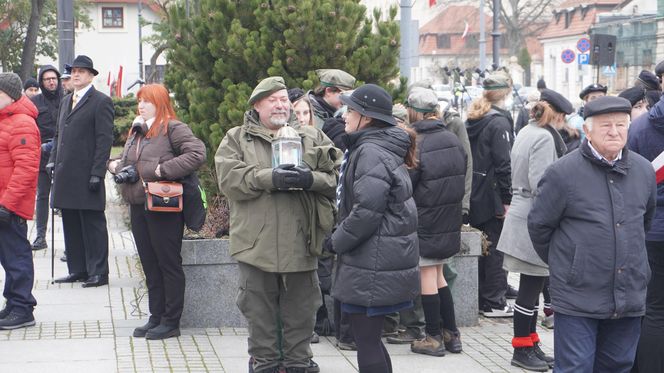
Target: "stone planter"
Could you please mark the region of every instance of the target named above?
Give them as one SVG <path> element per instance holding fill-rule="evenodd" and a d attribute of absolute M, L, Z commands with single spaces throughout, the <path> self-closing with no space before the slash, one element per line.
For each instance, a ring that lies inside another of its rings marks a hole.
<path fill-rule="evenodd" d="M 182 250 L 183 266 L 186 278 L 184 311 L 181 320 L 182 327 L 199 328 L 238 327 L 246 327 L 246 321 L 236 306 L 239 272 L 237 262 L 229 256 L 229 241 L 225 239 L 212 239 L 208 240 L 183 240 Z M 457 322 L 457 326 L 473 326 L 478 324 L 478 276 L 477 272 L 478 258 L 481 252 L 481 238 L 479 232 L 462 232 L 462 245 L 460 253 L 451 259 L 451 264 L 458 274 L 452 286 Z M 328 310 L 332 310 L 332 304 L 328 303 Z"/>
<path fill-rule="evenodd" d="M 229 255 L 229 241 L 225 239 L 211 239 L 207 240 L 183 240 L 182 251 L 183 266 L 186 279 L 185 296 L 185 302 L 181 322 L 181 327 L 200 328 L 246 327 L 246 321 L 236 306 L 239 272 L 237 262 Z"/>

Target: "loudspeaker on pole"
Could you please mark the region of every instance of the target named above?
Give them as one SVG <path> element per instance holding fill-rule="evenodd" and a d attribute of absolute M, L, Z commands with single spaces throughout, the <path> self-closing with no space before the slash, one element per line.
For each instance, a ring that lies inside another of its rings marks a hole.
<path fill-rule="evenodd" d="M 617 38 L 615 35 L 601 34 L 593 34 L 591 37 L 591 59 L 590 63 L 593 65 L 602 66 L 612 66 L 615 62 L 616 46 Z"/>

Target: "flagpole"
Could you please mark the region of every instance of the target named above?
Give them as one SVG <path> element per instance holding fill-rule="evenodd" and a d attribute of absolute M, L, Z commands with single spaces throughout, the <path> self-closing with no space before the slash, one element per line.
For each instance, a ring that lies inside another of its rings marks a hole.
<path fill-rule="evenodd" d="M 479 30 L 479 69 L 483 72 L 486 68 L 486 39 L 485 35 L 486 31 L 486 25 L 484 8 L 485 6 L 485 0 L 480 0 L 479 13 L 479 25 L 480 23 Z"/>
<path fill-rule="evenodd" d="M 410 81 L 411 73 L 411 37 L 411 24 L 412 16 L 411 12 L 412 4 L 412 0 L 400 0 L 400 30 L 401 36 L 400 59 L 400 76 L 408 78 Z"/>

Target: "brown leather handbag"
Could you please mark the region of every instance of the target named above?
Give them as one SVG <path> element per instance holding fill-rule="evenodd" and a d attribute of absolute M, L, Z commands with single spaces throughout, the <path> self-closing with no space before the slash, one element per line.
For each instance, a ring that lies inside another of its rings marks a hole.
<path fill-rule="evenodd" d="M 160 181 L 156 182 L 145 182 L 145 192 L 146 198 L 145 207 L 147 211 L 162 212 L 182 212 L 183 208 L 183 186 L 181 183 L 169 181 Z"/>

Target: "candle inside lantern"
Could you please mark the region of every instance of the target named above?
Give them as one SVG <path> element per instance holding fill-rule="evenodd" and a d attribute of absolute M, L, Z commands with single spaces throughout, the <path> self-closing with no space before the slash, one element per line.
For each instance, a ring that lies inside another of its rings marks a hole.
<path fill-rule="evenodd" d="M 272 141 L 272 168 L 277 167 L 280 165 L 287 164 L 300 165 L 302 160 L 302 146 L 301 139 L 296 130 L 289 126 L 285 126 L 278 130 L 276 137 Z"/>

